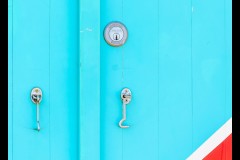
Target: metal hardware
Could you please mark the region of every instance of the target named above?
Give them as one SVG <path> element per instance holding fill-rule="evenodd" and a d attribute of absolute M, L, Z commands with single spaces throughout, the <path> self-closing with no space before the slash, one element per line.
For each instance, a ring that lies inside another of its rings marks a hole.
<path fill-rule="evenodd" d="M 132 98 L 132 95 L 130 89 L 126 88 L 124 88 L 121 93 L 121 98 L 123 103 L 122 108 L 122 118 L 120 122 L 119 123 L 119 127 L 122 128 L 129 128 L 129 126 L 123 125 L 122 124 L 126 119 L 126 105 L 129 104 Z"/>
<path fill-rule="evenodd" d="M 122 23 L 118 22 L 112 22 L 108 24 L 105 28 L 104 33 L 104 37 L 106 41 L 109 45 L 117 47 L 122 45 L 126 42 L 128 35 L 127 29 L 126 28 Z"/>
<path fill-rule="evenodd" d="M 36 114 L 37 126 L 37 130 L 40 131 L 40 126 L 39 113 L 40 115 L 39 110 L 39 105 L 42 99 L 42 92 L 40 88 L 33 88 L 31 92 L 31 98 L 32 102 L 36 104 Z"/>

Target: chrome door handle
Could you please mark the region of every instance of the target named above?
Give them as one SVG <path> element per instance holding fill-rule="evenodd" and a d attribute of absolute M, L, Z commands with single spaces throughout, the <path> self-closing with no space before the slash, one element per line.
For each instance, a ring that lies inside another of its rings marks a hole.
<path fill-rule="evenodd" d="M 121 124 L 126 120 L 126 105 L 130 103 L 132 96 L 130 89 L 126 88 L 124 88 L 121 93 L 121 97 L 123 105 L 122 103 L 122 118 L 119 123 L 119 127 L 122 128 L 129 128 L 129 126 Z"/>
<path fill-rule="evenodd" d="M 39 109 L 39 105 L 42 99 L 42 92 L 40 88 L 33 88 L 31 92 L 31 98 L 32 102 L 36 104 L 36 114 L 37 126 L 37 130 L 40 131 L 40 124 L 39 113 L 40 115 L 39 111 L 40 113 Z"/>

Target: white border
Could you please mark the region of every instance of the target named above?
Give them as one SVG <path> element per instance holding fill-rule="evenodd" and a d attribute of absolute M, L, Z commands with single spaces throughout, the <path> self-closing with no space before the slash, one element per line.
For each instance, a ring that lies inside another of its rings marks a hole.
<path fill-rule="evenodd" d="M 222 142 L 232 133 L 232 117 L 220 128 L 209 138 L 194 152 L 185 160 L 202 160 L 204 158 L 212 151 Z"/>

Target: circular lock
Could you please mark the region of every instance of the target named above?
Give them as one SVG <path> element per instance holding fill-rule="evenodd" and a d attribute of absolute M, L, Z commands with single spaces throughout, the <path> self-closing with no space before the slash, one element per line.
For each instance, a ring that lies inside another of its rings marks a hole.
<path fill-rule="evenodd" d="M 112 22 L 108 24 L 105 28 L 104 32 L 104 36 L 105 40 L 109 45 L 114 46 L 116 47 L 121 46 L 126 42 L 128 35 L 128 33 L 126 27 L 120 22 Z"/>

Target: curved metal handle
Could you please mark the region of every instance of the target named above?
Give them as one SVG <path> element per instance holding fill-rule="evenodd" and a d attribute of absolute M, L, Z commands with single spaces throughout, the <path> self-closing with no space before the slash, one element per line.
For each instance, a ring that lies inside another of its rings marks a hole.
<path fill-rule="evenodd" d="M 126 105 L 123 101 L 122 110 L 122 118 L 119 123 L 120 128 L 127 128 L 130 126 L 125 126 L 121 124 L 126 120 Z"/>
<path fill-rule="evenodd" d="M 40 113 L 39 109 L 39 105 L 42 99 L 42 92 L 40 88 L 33 88 L 31 92 L 31 98 L 32 102 L 36 104 L 36 116 L 37 126 L 37 130 L 40 131 L 40 123 L 39 116 L 40 118 L 39 113 L 40 115 L 39 111 Z"/>
<path fill-rule="evenodd" d="M 119 127 L 122 128 L 129 128 L 130 126 L 125 125 L 121 124 L 126 120 L 126 106 L 129 102 L 130 103 L 132 96 L 131 92 L 128 88 L 124 88 L 121 93 L 121 98 L 123 103 L 122 108 L 122 118 L 119 123 Z"/>

